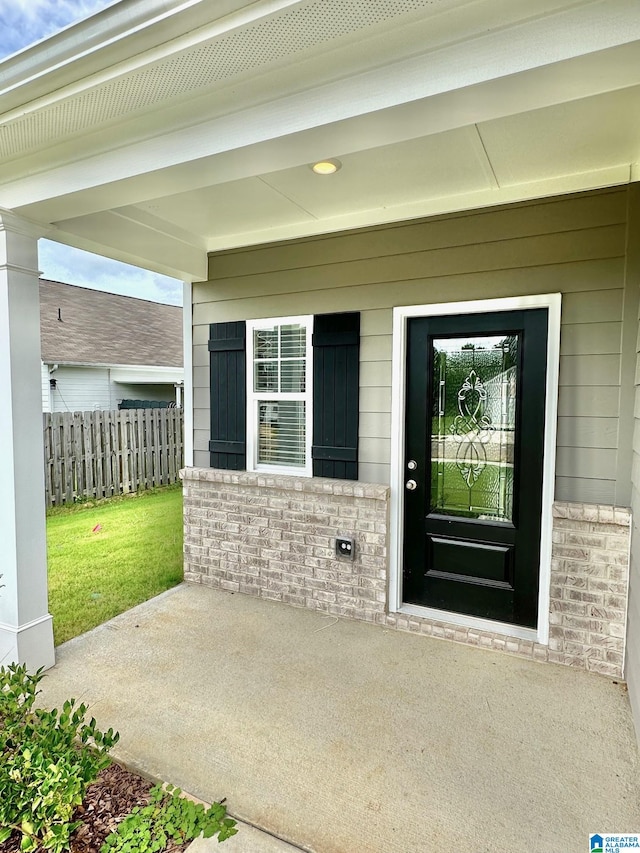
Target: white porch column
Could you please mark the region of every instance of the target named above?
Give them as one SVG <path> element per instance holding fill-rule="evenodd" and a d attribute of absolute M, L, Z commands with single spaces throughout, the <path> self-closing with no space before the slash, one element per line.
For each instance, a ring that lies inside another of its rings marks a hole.
<path fill-rule="evenodd" d="M 32 224 L 0 209 L 0 575 L 0 655 L 0 665 L 15 662 L 25 663 L 32 669 L 51 666 L 55 663 L 52 623 L 48 610 L 42 419 L 38 264 L 37 241 L 39 234 Z"/>

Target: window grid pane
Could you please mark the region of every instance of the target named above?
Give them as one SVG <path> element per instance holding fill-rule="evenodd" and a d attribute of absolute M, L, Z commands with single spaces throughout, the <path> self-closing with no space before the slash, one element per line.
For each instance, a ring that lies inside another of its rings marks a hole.
<path fill-rule="evenodd" d="M 290 324 L 271 328 L 255 329 L 253 334 L 254 354 L 253 392 L 267 392 L 304 393 L 306 382 L 306 328 L 299 324 Z"/>
<path fill-rule="evenodd" d="M 296 359 L 292 360 L 282 361 L 281 365 L 280 382 L 280 391 L 288 393 L 305 392 L 305 359 Z"/>
<path fill-rule="evenodd" d="M 305 463 L 306 436 L 305 431 L 305 401 L 278 401 L 258 400 L 259 431 L 258 436 L 258 463 L 297 467 L 303 467 Z"/>
<path fill-rule="evenodd" d="M 267 358 L 277 358 L 279 354 L 278 351 L 278 328 L 272 328 L 258 329 L 254 330 L 254 356 L 255 360 Z"/>
<path fill-rule="evenodd" d="M 278 392 L 278 367 L 277 362 L 266 361 L 257 361 L 254 366 L 254 391 L 265 391 Z"/>
<path fill-rule="evenodd" d="M 280 356 L 283 358 L 297 358 L 305 356 L 306 344 L 306 329 L 297 323 L 292 325 L 284 325 L 280 327 Z"/>

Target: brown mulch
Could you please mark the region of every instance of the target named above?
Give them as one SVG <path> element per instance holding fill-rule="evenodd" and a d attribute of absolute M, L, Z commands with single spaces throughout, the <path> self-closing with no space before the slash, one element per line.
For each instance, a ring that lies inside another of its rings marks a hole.
<path fill-rule="evenodd" d="M 116 829 L 117 825 L 136 806 L 143 806 L 149 803 L 149 792 L 154 784 L 116 764 L 113 764 L 100 773 L 97 781 L 89 786 L 84 800 L 74 816 L 74 820 L 81 820 L 82 824 L 74 833 L 71 840 L 71 853 L 98 853 L 107 835 Z M 20 834 L 14 833 L 8 840 L 0 845 L 0 853 L 20 853 Z M 187 844 L 167 848 L 168 853 L 178 853 L 186 848 Z"/>

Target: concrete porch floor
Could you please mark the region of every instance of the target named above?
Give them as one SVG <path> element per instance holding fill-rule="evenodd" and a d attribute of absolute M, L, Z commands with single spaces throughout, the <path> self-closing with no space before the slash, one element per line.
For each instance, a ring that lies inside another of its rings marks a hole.
<path fill-rule="evenodd" d="M 601 676 L 319 614 L 198 586 L 182 585 L 59 647 L 56 665 L 43 681 L 42 703 L 53 707 L 71 696 L 88 703 L 100 726 L 118 728 L 122 737 L 114 756 L 142 771 L 172 783 L 208 802 L 227 796 L 229 813 L 313 853 L 420 853 L 444 849 L 464 853 L 586 853 L 589 832 L 640 832 L 640 780 L 638 755 L 625 688 Z M 218 849 L 231 852 L 232 840 Z"/>

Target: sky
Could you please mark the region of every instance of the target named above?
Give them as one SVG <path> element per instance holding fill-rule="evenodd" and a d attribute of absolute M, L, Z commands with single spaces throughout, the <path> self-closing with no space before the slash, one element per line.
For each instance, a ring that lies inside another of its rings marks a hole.
<path fill-rule="evenodd" d="M 39 241 L 39 265 L 43 278 L 150 300 L 178 305 L 182 305 L 182 283 L 174 279 L 69 247 L 59 243 L 43 239 Z M 116 0 L 0 0 L 0 59 L 58 31 L 70 24 L 113 4 Z"/>

